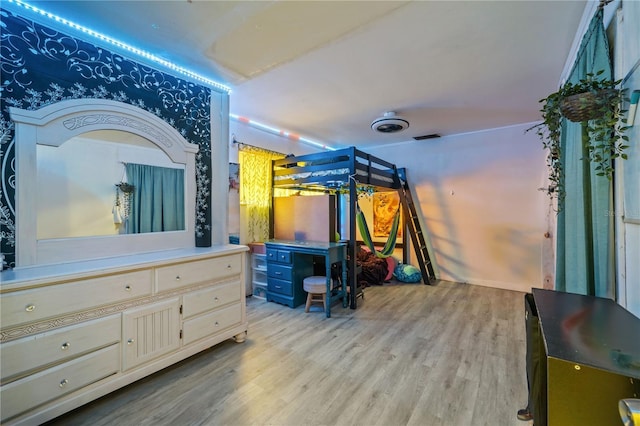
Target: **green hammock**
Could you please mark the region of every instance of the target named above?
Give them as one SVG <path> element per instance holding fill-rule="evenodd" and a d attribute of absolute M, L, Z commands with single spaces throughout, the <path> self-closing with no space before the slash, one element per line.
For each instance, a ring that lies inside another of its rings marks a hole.
<path fill-rule="evenodd" d="M 372 240 L 365 217 L 356 201 L 356 210 L 357 208 L 356 219 L 357 225 L 363 240 L 372 253 L 375 253 L 378 258 L 386 258 L 392 255 L 394 251 L 397 239 L 397 232 L 399 227 L 401 206 L 399 206 L 394 217 L 391 230 L 387 241 L 381 251 L 376 250 Z"/>

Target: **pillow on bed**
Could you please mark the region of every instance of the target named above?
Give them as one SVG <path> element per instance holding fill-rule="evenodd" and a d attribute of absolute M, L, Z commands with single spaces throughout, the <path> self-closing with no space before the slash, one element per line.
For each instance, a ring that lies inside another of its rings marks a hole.
<path fill-rule="evenodd" d="M 412 265 L 406 264 L 398 264 L 395 268 L 393 274 L 398 281 L 408 283 L 416 283 L 421 281 L 421 273 L 419 269 Z"/>
<path fill-rule="evenodd" d="M 385 276 L 385 281 L 390 281 L 393 276 L 396 266 L 398 263 L 397 258 L 396 260 L 393 256 L 389 256 L 385 259 L 387 263 L 387 268 L 388 272 L 386 278 Z"/>

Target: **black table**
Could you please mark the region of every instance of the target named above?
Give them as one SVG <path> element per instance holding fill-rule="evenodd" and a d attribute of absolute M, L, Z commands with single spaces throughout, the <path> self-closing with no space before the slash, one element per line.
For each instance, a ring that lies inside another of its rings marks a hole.
<path fill-rule="evenodd" d="M 532 289 L 537 310 L 545 356 L 543 370 L 547 375 L 540 380 L 545 380 L 547 421 L 549 425 L 622 425 L 618 411 L 618 400 L 625 398 L 638 398 L 640 391 L 640 320 L 610 299 L 539 289 Z"/>

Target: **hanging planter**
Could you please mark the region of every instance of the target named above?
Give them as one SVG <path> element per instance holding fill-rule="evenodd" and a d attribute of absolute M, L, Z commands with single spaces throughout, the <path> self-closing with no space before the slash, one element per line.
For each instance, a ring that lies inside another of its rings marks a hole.
<path fill-rule="evenodd" d="M 604 116 L 612 101 L 616 102 L 617 90 L 613 89 L 604 89 L 596 92 L 589 91 L 568 96 L 560 102 L 560 108 L 562 115 L 572 122 L 582 122 L 600 118 Z"/>
<path fill-rule="evenodd" d="M 121 221 L 126 221 L 130 215 L 131 207 L 131 201 L 135 187 L 135 186 L 126 182 L 119 182 L 121 183 L 115 184 L 116 188 L 116 206 L 119 212 L 121 204 L 120 201 L 120 196 L 119 192 L 122 191 L 122 214 Z M 116 223 L 115 220 L 115 215 L 114 218 L 114 223 Z"/>
<path fill-rule="evenodd" d="M 135 188 L 134 185 L 130 184 L 126 182 L 121 182 L 115 185 L 115 186 L 119 188 L 123 193 L 128 194 L 132 193 L 133 192 Z"/>
<path fill-rule="evenodd" d="M 627 129 L 622 106 L 625 92 L 617 88 L 620 82 L 597 78 L 604 73 L 600 71 L 595 74 L 591 73 L 577 83 L 568 82 L 556 92 L 539 101 L 545 104 L 541 110 L 543 121 L 527 130 L 535 130 L 537 135 L 541 138 L 544 148 L 548 150 L 547 162 L 550 184 L 546 191 L 551 198 L 557 197 L 559 201 L 565 197 L 563 168 L 564 162 L 560 142 L 564 119 L 578 123 L 583 123 L 586 127 L 582 142 L 586 150 L 588 160 L 593 164 L 596 175 L 611 179 L 613 175 L 613 159 L 626 159 L 625 148 L 629 137 L 623 134 Z"/>

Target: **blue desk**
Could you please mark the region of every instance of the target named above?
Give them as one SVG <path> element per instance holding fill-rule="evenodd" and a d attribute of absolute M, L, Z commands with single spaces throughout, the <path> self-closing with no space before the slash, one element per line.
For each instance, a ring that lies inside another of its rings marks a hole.
<path fill-rule="evenodd" d="M 325 272 L 327 289 L 325 302 L 327 319 L 331 316 L 331 304 L 338 300 L 342 300 L 343 307 L 347 308 L 347 294 L 346 290 L 347 270 L 346 260 L 347 254 L 347 248 L 346 243 L 333 243 L 308 241 L 270 240 L 265 243 L 266 251 L 268 283 L 267 288 L 267 301 L 271 301 L 284 304 L 294 308 L 302 304 L 306 299 L 306 295 L 303 289 L 303 279 L 308 276 L 313 275 L 313 256 L 320 256 L 325 258 Z M 341 263 L 342 267 L 341 283 L 337 288 L 333 288 L 331 276 L 331 266 L 335 263 Z"/>

